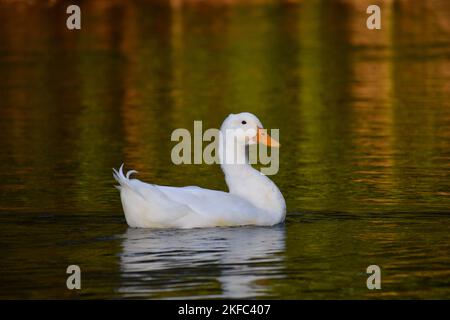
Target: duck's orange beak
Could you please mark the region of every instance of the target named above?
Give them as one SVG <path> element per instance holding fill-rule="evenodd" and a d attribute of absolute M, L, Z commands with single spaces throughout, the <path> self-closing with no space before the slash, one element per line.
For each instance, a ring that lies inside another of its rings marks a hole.
<path fill-rule="evenodd" d="M 271 147 L 275 147 L 279 148 L 281 146 L 279 142 L 273 138 L 268 134 L 266 129 L 260 128 L 258 126 L 257 133 L 257 142 L 265 145 Z"/>

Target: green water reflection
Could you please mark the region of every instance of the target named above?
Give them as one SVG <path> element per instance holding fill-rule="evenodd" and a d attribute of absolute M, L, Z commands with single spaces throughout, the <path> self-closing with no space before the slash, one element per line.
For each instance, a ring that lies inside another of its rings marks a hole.
<path fill-rule="evenodd" d="M 66 2 L 17 4 L 0 2 L 0 124 L 1 131 L 0 180 L 0 297 L 47 298 L 269 297 L 275 298 L 450 298 L 450 57 L 450 4 L 446 1 L 384 1 L 382 30 L 372 31 L 365 29 L 366 1 L 315 1 L 232 4 L 168 6 L 148 1 L 82 1 L 82 30 L 76 32 L 65 29 Z M 282 146 L 280 171 L 274 178 L 286 198 L 289 215 L 285 225 L 274 228 L 233 228 L 186 231 L 157 231 L 127 229 L 117 191 L 113 187 L 111 168 L 125 162 L 127 167 L 138 169 L 140 179 L 158 184 L 193 185 L 225 190 L 226 186 L 219 166 L 202 165 L 172 165 L 170 133 L 178 127 L 193 129 L 193 120 L 203 120 L 203 128 L 218 127 L 227 114 L 242 111 L 255 112 L 267 128 L 279 128 Z M 382 290 L 375 292 L 367 290 L 365 269 L 373 263 L 383 267 Z M 82 268 L 82 291 L 67 291 L 65 268 L 74 263 Z"/>

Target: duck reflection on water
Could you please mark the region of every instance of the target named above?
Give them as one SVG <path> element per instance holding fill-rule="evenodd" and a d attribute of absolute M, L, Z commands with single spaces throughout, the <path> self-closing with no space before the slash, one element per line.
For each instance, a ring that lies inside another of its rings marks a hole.
<path fill-rule="evenodd" d="M 120 263 L 122 274 L 122 285 L 119 291 L 126 297 L 152 297 L 164 298 L 164 292 L 170 298 L 183 298 L 191 296 L 191 291 L 201 292 L 202 297 L 226 297 L 230 298 L 249 297 L 255 297 L 263 293 L 267 295 L 267 286 L 272 279 L 282 277 L 285 247 L 285 225 L 280 225 L 273 227 L 251 227 L 213 228 L 186 230 L 167 229 L 161 230 L 128 228 L 123 237 L 122 245 L 123 249 L 120 255 Z"/>

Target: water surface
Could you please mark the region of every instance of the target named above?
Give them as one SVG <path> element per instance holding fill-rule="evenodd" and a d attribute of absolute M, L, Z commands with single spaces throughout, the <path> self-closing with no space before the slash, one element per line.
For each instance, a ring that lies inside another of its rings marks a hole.
<path fill-rule="evenodd" d="M 447 1 L 385 1 L 381 31 L 367 31 L 364 1 L 306 1 L 299 3 L 188 5 L 172 8 L 150 2 L 82 1 L 82 31 L 68 31 L 65 27 L 65 2 L 0 3 L 0 126 L 2 134 L 0 160 L 0 298 L 289 298 L 293 299 L 450 298 L 450 19 L 450 6 Z M 219 166 L 171 164 L 171 133 L 176 128 L 193 129 L 193 120 L 203 120 L 204 128 L 219 127 L 226 114 L 243 111 L 255 112 L 267 128 L 280 128 L 281 151 L 280 172 L 273 178 L 286 198 L 288 210 L 287 223 L 274 227 L 217 228 L 197 230 L 135 230 L 127 227 L 110 169 L 125 162 L 127 168 L 137 169 L 141 180 L 173 186 L 192 185 L 227 190 Z M 66 290 L 66 268 L 75 263 L 82 269 L 82 291 Z M 374 263 L 382 268 L 382 290 L 371 291 L 366 288 L 366 268 Z"/>

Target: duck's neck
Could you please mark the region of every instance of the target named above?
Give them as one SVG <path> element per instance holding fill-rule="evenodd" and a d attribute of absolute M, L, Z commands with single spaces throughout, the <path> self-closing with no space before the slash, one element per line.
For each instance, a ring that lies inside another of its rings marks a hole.
<path fill-rule="evenodd" d="M 248 159 L 248 148 L 242 145 L 238 145 L 231 142 L 227 141 L 226 137 L 222 136 L 219 141 L 219 157 L 222 169 L 225 175 L 226 182 L 230 193 L 238 196 L 248 201 L 257 207 L 267 211 L 273 214 L 285 214 L 285 201 L 281 193 L 275 184 L 266 176 L 261 173 L 250 165 Z"/>

